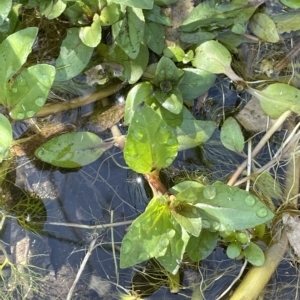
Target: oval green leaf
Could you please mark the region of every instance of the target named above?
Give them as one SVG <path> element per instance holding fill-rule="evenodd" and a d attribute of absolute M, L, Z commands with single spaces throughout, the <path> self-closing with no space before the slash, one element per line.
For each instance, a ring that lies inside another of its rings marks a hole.
<path fill-rule="evenodd" d="M 30 118 L 34 116 L 43 106 L 46 101 L 49 92 L 55 77 L 55 69 L 53 66 L 45 64 L 40 64 L 28 68 L 23 70 L 16 78 L 10 90 L 8 90 L 7 97 L 7 106 L 11 109 L 10 116 L 14 119 L 21 119 Z"/>
<path fill-rule="evenodd" d="M 106 143 L 101 140 L 98 136 L 90 132 L 78 132 L 74 133 L 69 133 L 63 134 L 48 141 L 42 145 L 35 151 L 35 155 L 40 159 L 55 166 L 67 168 L 74 168 L 83 166 L 89 164 L 98 159 L 102 155 L 104 151 L 110 148 L 113 144 Z"/>
<path fill-rule="evenodd" d="M 60 81 L 65 81 L 70 79 L 74 77 L 80 73 L 86 66 L 90 60 L 94 49 L 85 45 L 81 40 L 79 36 L 79 28 L 72 28 L 67 30 L 67 36 L 63 41 L 60 50 L 59 56 L 56 61 L 56 75 L 55 80 Z"/>
<path fill-rule="evenodd" d="M 257 266 L 261 266 L 263 265 L 265 261 L 265 257 L 264 253 L 260 247 L 252 242 L 250 242 L 250 244 L 244 249 L 244 253 L 245 257 L 252 265 Z"/>
<path fill-rule="evenodd" d="M 225 121 L 221 129 L 221 131 L 220 138 L 223 145 L 228 149 L 235 152 L 242 152 L 244 148 L 244 137 L 242 133 L 241 128 L 237 121 L 232 117 L 228 117 Z"/>
<path fill-rule="evenodd" d="M 291 110 L 296 113 L 300 115 L 300 91 L 296 88 L 287 84 L 281 83 L 276 83 L 274 84 L 269 84 L 265 89 L 261 91 L 253 89 L 249 89 L 250 93 L 260 100 L 260 104 L 265 113 L 272 118 L 277 118 L 283 113 L 288 110 Z"/>
<path fill-rule="evenodd" d="M 280 38 L 277 32 L 277 30 L 275 24 L 272 19 L 265 14 L 261 13 L 257 13 L 250 19 L 249 26 L 250 28 L 253 33 L 258 37 L 264 41 L 272 43 L 280 42 Z"/>
<path fill-rule="evenodd" d="M 132 119 L 129 129 L 124 150 L 124 157 L 126 162 L 131 169 L 139 173 L 149 173 L 154 168 L 161 169 L 171 165 L 177 154 L 178 143 L 176 137 L 163 120 L 153 109 L 146 105 L 145 105 L 139 110 L 137 110 Z"/>
<path fill-rule="evenodd" d="M 233 242 L 229 244 L 226 250 L 226 253 L 229 258 L 234 259 L 238 257 L 241 253 L 242 249 L 241 244 L 240 244 L 236 242 Z"/>
<path fill-rule="evenodd" d="M 95 14 L 93 18 L 93 22 L 91 26 L 81 27 L 79 32 L 79 36 L 82 42 L 89 47 L 95 47 L 100 43 L 101 39 L 101 35 L 102 31 L 100 22 L 100 18 L 98 14 Z"/>
<path fill-rule="evenodd" d="M 196 48 L 195 53 L 195 57 L 193 63 L 192 63 L 194 67 L 216 74 L 227 73 L 228 70 L 231 70 L 231 60 L 232 60 L 230 52 L 222 45 L 215 41 L 207 41 Z"/>

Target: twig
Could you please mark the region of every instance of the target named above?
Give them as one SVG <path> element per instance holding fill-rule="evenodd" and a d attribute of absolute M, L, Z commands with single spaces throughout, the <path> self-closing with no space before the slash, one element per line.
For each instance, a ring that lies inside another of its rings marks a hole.
<path fill-rule="evenodd" d="M 77 273 L 74 281 L 68 293 L 66 300 L 71 300 L 72 298 L 73 293 L 77 283 L 79 280 L 82 273 L 89 258 L 93 250 L 97 240 L 96 236 L 91 242 L 89 246 L 88 250 L 83 260 Z"/>
<path fill-rule="evenodd" d="M 114 230 L 112 226 L 111 229 L 111 235 L 112 251 L 114 263 L 115 271 L 117 282 L 118 285 L 119 283 L 118 270 L 116 256 L 114 244 Z M 111 219 L 110 220 L 112 224 L 113 222 L 114 211 L 112 209 L 110 212 Z"/>
<path fill-rule="evenodd" d="M 219 300 L 223 298 L 231 289 L 236 282 L 240 279 L 243 274 L 248 262 L 248 261 L 249 260 L 245 259 L 244 263 L 238 275 L 227 288 L 218 298 L 215 299 L 218 300 Z"/>
<path fill-rule="evenodd" d="M 291 112 L 289 109 L 288 111 L 284 112 L 276 121 L 265 134 L 258 144 L 257 145 L 253 150 L 252 153 L 252 158 L 254 158 L 271 137 L 283 123 L 286 119 L 290 116 Z M 238 177 L 243 171 L 247 165 L 247 160 L 245 160 L 236 170 L 235 172 L 230 179 L 227 184 L 228 185 L 232 186 L 236 181 Z"/>
<path fill-rule="evenodd" d="M 69 223 L 51 222 L 47 222 L 46 225 L 60 226 L 71 227 L 81 228 L 88 229 L 99 229 L 104 228 L 121 226 L 125 225 L 129 225 L 135 220 L 131 220 L 129 221 L 124 221 L 120 222 L 103 224 L 97 225 L 88 225 L 73 223 Z"/>

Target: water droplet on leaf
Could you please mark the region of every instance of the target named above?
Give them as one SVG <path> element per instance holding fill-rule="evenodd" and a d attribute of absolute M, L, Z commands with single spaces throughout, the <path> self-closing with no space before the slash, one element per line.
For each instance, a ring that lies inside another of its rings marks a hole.
<path fill-rule="evenodd" d="M 203 195 L 206 199 L 211 200 L 215 198 L 216 194 L 216 188 L 213 186 L 206 186 L 203 191 Z"/>
<path fill-rule="evenodd" d="M 139 140 L 141 140 L 142 139 L 144 135 L 143 131 L 139 129 L 135 129 L 134 131 L 133 129 L 133 133 L 135 137 Z"/>
<path fill-rule="evenodd" d="M 171 146 L 172 145 L 176 144 L 176 140 L 173 136 L 172 138 L 169 138 L 167 142 L 167 144 Z"/>
<path fill-rule="evenodd" d="M 15 93 L 19 92 L 18 91 L 18 89 L 16 88 L 12 88 L 12 92 Z"/>
<path fill-rule="evenodd" d="M 268 210 L 264 207 L 260 208 L 260 209 L 256 211 L 256 213 L 258 217 L 262 217 L 262 218 L 267 216 L 268 212 Z"/>
<path fill-rule="evenodd" d="M 216 230 L 218 231 L 219 230 L 221 226 L 220 222 L 216 221 L 215 220 L 212 224 L 212 227 Z"/>
<path fill-rule="evenodd" d="M 24 119 L 24 114 L 22 113 L 18 113 L 16 116 L 17 119 Z"/>
<path fill-rule="evenodd" d="M 35 115 L 35 111 L 27 111 L 26 113 L 27 117 L 31 118 L 32 117 Z"/>
<path fill-rule="evenodd" d="M 247 205 L 252 206 L 256 203 L 256 202 L 255 198 L 251 195 L 247 195 L 245 198 L 245 200 L 244 200 Z"/>
<path fill-rule="evenodd" d="M 43 106 L 44 104 L 44 98 L 43 97 L 39 97 L 35 100 L 35 104 L 38 106 Z"/>
<path fill-rule="evenodd" d="M 202 227 L 205 228 L 210 228 L 210 222 L 208 220 L 204 219 L 202 219 Z"/>

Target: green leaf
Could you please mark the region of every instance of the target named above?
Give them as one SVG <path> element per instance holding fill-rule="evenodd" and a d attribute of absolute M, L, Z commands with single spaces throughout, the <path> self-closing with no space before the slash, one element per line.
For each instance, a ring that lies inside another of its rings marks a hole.
<path fill-rule="evenodd" d="M 200 44 L 213 39 L 216 35 L 215 33 L 203 31 L 202 30 L 198 30 L 190 33 L 188 32 L 180 32 L 180 40 L 185 43 L 190 44 Z"/>
<path fill-rule="evenodd" d="M 159 60 L 159 61 L 157 65 L 154 82 L 158 88 L 162 82 L 169 82 L 173 83 L 177 81 L 179 76 L 178 70 L 176 66 L 172 60 L 164 56 Z"/>
<path fill-rule="evenodd" d="M 66 5 L 65 1 L 61 0 L 49 0 L 47 1 L 42 1 L 40 4 L 40 11 L 42 15 L 49 19 L 54 19 L 60 16 L 64 11 L 66 7 Z"/>
<path fill-rule="evenodd" d="M 149 52 L 147 46 L 143 44 L 140 45 L 140 49 L 139 53 L 135 59 L 131 59 L 120 47 L 115 44 L 111 46 L 108 46 L 104 44 L 100 44 L 97 49 L 106 62 L 116 62 L 120 64 L 124 67 L 123 76 L 119 76 L 122 81 L 128 81 L 129 84 L 132 84 L 138 81 L 142 75 L 148 64 L 149 56 Z"/>
<path fill-rule="evenodd" d="M 188 241 L 190 237 L 190 236 L 182 227 L 177 224 L 175 226 L 174 224 L 175 230 L 175 234 L 170 240 L 170 242 L 165 251 L 162 251 L 159 256 L 155 257 L 163 267 L 169 272 L 175 275 L 178 271 L 180 267 L 180 264 L 183 258 Z"/>
<path fill-rule="evenodd" d="M 195 57 L 193 62 L 193 66 L 200 69 L 216 74 L 224 73 L 225 75 L 231 68 L 231 55 L 227 49 L 219 43 L 215 41 L 207 41 L 196 48 L 195 53 Z"/>
<path fill-rule="evenodd" d="M 65 81 L 70 79 L 74 77 L 80 73 L 86 66 L 90 60 L 93 52 L 93 48 L 85 45 L 81 40 L 79 36 L 79 28 L 72 28 L 67 30 L 67 36 L 63 41 L 60 50 L 59 56 L 56 61 L 56 74 L 55 81 Z"/>
<path fill-rule="evenodd" d="M 291 8 L 295 9 L 300 8 L 300 4 L 299 0 L 281 0 L 280 2 L 284 5 Z"/>
<path fill-rule="evenodd" d="M 11 109 L 10 116 L 14 119 L 19 119 L 30 118 L 34 116 L 43 106 L 47 98 L 55 76 L 55 69 L 53 66 L 45 64 L 38 64 L 23 70 L 16 78 L 13 84 L 11 89 L 7 91 L 7 106 Z"/>
<path fill-rule="evenodd" d="M 275 25 L 272 19 L 265 14 L 261 13 L 257 13 L 250 19 L 249 26 L 249 27 L 254 34 L 258 37 L 264 41 L 272 43 L 280 42 L 280 38 L 277 32 L 276 26 Z"/>
<path fill-rule="evenodd" d="M 213 232 L 205 230 L 202 230 L 200 237 L 191 236 L 189 240 L 188 244 L 186 248 L 186 251 L 192 261 L 197 262 L 204 260 L 206 258 L 212 253 L 216 246 L 218 241 L 218 232 Z"/>
<path fill-rule="evenodd" d="M 272 219 L 274 215 L 257 197 L 243 190 L 233 187 L 228 186 L 220 182 L 216 182 L 212 185 L 215 189 L 215 197 L 209 197 L 209 199 L 205 198 L 204 191 L 197 193 L 197 202 L 195 206 L 201 209 L 203 213 L 201 221 L 206 220 L 210 222 L 212 228 L 219 231 L 225 231 L 242 230 L 255 227 L 260 224 L 266 223 Z"/>
<path fill-rule="evenodd" d="M 282 199 L 283 195 L 280 185 L 276 179 L 274 179 L 272 175 L 267 171 L 264 172 L 260 174 L 254 174 L 250 177 L 254 179 L 254 187 L 259 189 L 265 196 L 276 199 L 277 200 Z"/>
<path fill-rule="evenodd" d="M 283 113 L 288 110 L 291 110 L 296 113 L 300 115 L 300 91 L 296 88 L 287 84 L 281 83 L 277 83 L 273 84 L 269 84 L 266 88 L 261 91 L 253 89 L 248 89 L 254 96 L 260 100 L 260 104 L 265 113 L 272 118 L 276 119 Z"/>
<path fill-rule="evenodd" d="M 100 43 L 101 39 L 101 34 L 102 32 L 100 18 L 98 14 L 95 14 L 93 18 L 93 22 L 91 26 L 89 26 L 81 27 L 79 31 L 79 36 L 81 40 L 86 46 L 91 47 L 95 47 Z"/>
<path fill-rule="evenodd" d="M 146 105 L 144 105 L 140 110 L 136 110 L 129 129 L 124 150 L 124 157 L 126 162 L 131 169 L 139 173 L 149 173 L 154 168 L 160 169 L 169 166 L 173 161 L 177 154 L 178 143 L 175 136 L 158 114 L 156 114 L 154 110 Z"/>
<path fill-rule="evenodd" d="M 186 189 L 190 189 L 195 190 L 193 189 L 196 188 L 204 188 L 203 184 L 199 183 L 199 182 L 187 180 L 188 181 L 179 182 L 181 183 L 177 184 L 170 189 L 170 192 L 174 194 L 181 192 Z M 197 199 L 197 197 L 196 195 L 192 197 L 191 201 L 193 201 Z M 193 190 L 193 194 L 195 194 L 195 193 Z"/>
<path fill-rule="evenodd" d="M 121 13 L 120 6 L 114 3 L 113 3 L 109 5 L 104 5 L 106 6 L 102 7 L 100 17 L 100 25 L 103 26 L 110 26 L 117 22 L 120 18 Z"/>
<path fill-rule="evenodd" d="M 178 87 L 182 94 L 183 99 L 186 100 L 191 100 L 197 98 L 202 95 L 211 88 L 214 84 L 216 77 L 215 75 L 209 72 L 203 70 L 191 68 L 183 68 L 184 74 L 181 78 L 178 84 Z"/>
<path fill-rule="evenodd" d="M 12 129 L 11 125 L 8 119 L 2 114 L 0 114 L 0 130 L 1 134 L 0 145 L 0 164 L 3 160 L 3 159 L 7 158 L 9 154 L 9 150 L 12 140 L 13 140 Z"/>
<path fill-rule="evenodd" d="M 174 3 L 178 1 L 179 0 L 154 0 L 154 3 L 160 6 L 166 6 Z"/>
<path fill-rule="evenodd" d="M 170 85 L 171 89 L 171 90 L 167 92 L 164 91 L 160 89 L 156 89 L 154 93 L 155 98 L 156 98 L 161 105 L 166 109 L 175 114 L 179 114 L 181 111 L 183 107 L 183 100 L 182 95 L 178 88 L 172 88 L 172 83 L 168 81 L 164 81 L 160 84 L 162 88 L 168 90 Z"/>
<path fill-rule="evenodd" d="M 147 260 L 154 257 L 161 255 L 162 251 L 166 251 L 171 239 L 176 233 L 170 219 L 170 212 L 168 208 L 165 204 L 166 198 L 162 197 L 158 198 L 153 198 L 148 205 L 145 212 L 135 219 L 123 239 L 120 252 L 120 267 L 123 268 L 129 267 Z"/>
<path fill-rule="evenodd" d="M 90 132 L 77 132 L 75 133 L 67 133 L 53 138 L 42 145 L 35 151 L 35 155 L 40 159 L 55 166 L 67 168 L 74 168 L 83 166 L 88 164 L 98 159 L 102 155 L 104 151 L 110 148 L 113 144 L 106 143 L 101 140 L 98 136 Z"/>
<path fill-rule="evenodd" d="M 254 6 L 248 5 L 248 1 L 242 1 L 235 1 L 227 2 L 216 5 L 212 2 L 206 1 L 201 3 L 196 7 L 190 13 L 180 26 L 180 30 L 190 32 L 195 30 L 201 27 L 207 27 L 213 29 L 220 27 L 222 28 L 227 27 L 233 24 L 243 24 L 248 21 L 248 20 L 255 11 L 256 8 Z"/>
<path fill-rule="evenodd" d="M 152 9 L 154 1 L 152 0 L 109 0 L 106 2 L 111 3 L 111 2 L 115 3 L 120 4 L 135 8 L 148 9 Z"/>
<path fill-rule="evenodd" d="M 145 18 L 155 23 L 167 26 L 172 26 L 172 23 L 169 17 L 166 16 L 161 8 L 155 4 L 154 5 L 152 10 L 145 10 L 144 13 Z"/>
<path fill-rule="evenodd" d="M 165 29 L 163 25 L 155 23 L 149 21 L 145 23 L 144 34 L 144 41 L 147 46 L 154 52 L 157 54 L 161 54 L 165 46 Z"/>
<path fill-rule="evenodd" d="M 163 53 L 164 55 L 165 56 L 171 59 L 176 62 L 181 62 L 183 59 L 185 55 L 185 53 L 183 49 L 179 46 L 175 45 L 174 46 L 170 46 L 164 49 Z"/>
<path fill-rule="evenodd" d="M 242 152 L 244 148 L 244 137 L 242 133 L 241 128 L 237 121 L 232 117 L 228 117 L 225 121 L 221 129 L 221 131 L 220 138 L 223 145 L 228 149 L 235 152 Z"/>
<path fill-rule="evenodd" d="M 6 19 L 11 9 L 12 5 L 12 0 L 2 0 L 0 4 L 0 27 Z"/>
<path fill-rule="evenodd" d="M 130 58 L 135 59 L 139 53 L 140 49 L 140 45 L 143 40 L 144 34 L 144 28 L 145 22 L 143 13 L 141 8 L 135 8 L 127 7 L 123 19 L 112 25 L 112 30 L 113 36 L 117 45 L 119 45 L 122 49 Z"/>
<path fill-rule="evenodd" d="M 194 236 L 199 236 L 202 228 L 202 223 L 201 214 L 198 208 L 186 203 L 180 203 L 171 208 L 171 213 L 173 217 L 180 226 L 184 228 L 187 232 Z"/>
<path fill-rule="evenodd" d="M 178 142 L 178 150 L 180 151 L 192 148 L 200 145 L 206 142 L 210 138 L 216 127 L 216 123 L 212 121 L 208 121 L 196 120 L 191 114 L 188 109 L 184 107 L 183 112 L 183 119 L 181 124 L 173 130 L 177 138 Z"/>
<path fill-rule="evenodd" d="M 261 248 L 252 242 L 250 242 L 250 244 L 244 249 L 244 253 L 245 257 L 252 265 L 257 266 L 261 266 L 263 265 L 265 261 L 265 257 L 264 253 Z"/>
<path fill-rule="evenodd" d="M 229 258 L 234 259 L 238 257 L 241 253 L 242 249 L 241 244 L 236 242 L 231 242 L 228 246 L 226 250 L 226 253 Z"/>
<path fill-rule="evenodd" d="M 27 57 L 31 51 L 31 49 L 38 32 L 38 28 L 34 27 L 30 27 L 12 34 L 4 40 L 0 46 L 1 59 L 0 72 L 0 82 L 2 86 L 0 93 L 0 96 L 3 92 L 3 87 L 7 82 L 21 67 L 26 61 Z M 1 99 L 1 103 L 6 103 L 2 101 L 5 99 Z"/>
<path fill-rule="evenodd" d="M 133 116 L 138 106 L 144 101 L 152 97 L 152 85 L 148 82 L 141 82 L 133 87 L 128 93 L 126 98 L 125 105 L 125 110 L 124 121 L 126 125 L 130 125 Z"/>
<path fill-rule="evenodd" d="M 274 16 L 272 18 L 276 26 L 278 33 L 289 33 L 292 31 L 296 31 L 300 29 L 300 22 L 299 15 L 300 9 L 296 9 L 298 10 L 292 10 L 288 12 L 285 12 L 281 14 L 277 14 Z"/>

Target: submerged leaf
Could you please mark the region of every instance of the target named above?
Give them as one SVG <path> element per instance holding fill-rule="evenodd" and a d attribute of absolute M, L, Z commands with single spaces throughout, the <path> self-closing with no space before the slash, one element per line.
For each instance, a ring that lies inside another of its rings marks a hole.
<path fill-rule="evenodd" d="M 168 127 L 160 116 L 151 108 L 145 105 L 139 110 L 137 110 L 132 119 L 126 140 L 124 155 L 126 162 L 130 168 L 139 173 L 149 173 L 154 168 L 161 169 L 171 165 L 177 154 L 178 143 L 175 135 Z"/>
<path fill-rule="evenodd" d="M 238 152 L 242 152 L 244 148 L 244 137 L 241 130 L 240 126 L 236 120 L 232 117 L 228 117 L 225 121 L 221 129 L 221 131 L 220 138 L 223 145 L 228 149 L 232 151 Z"/>
<path fill-rule="evenodd" d="M 63 134 L 57 137 L 53 138 L 42 145 L 35 151 L 35 155 L 40 159 L 55 166 L 67 168 L 74 168 L 83 166 L 88 164 L 98 159 L 102 155 L 104 151 L 112 147 L 114 145 L 111 143 L 106 143 L 101 140 L 98 136 L 90 132 L 78 132 L 74 133 L 69 133 Z"/>

